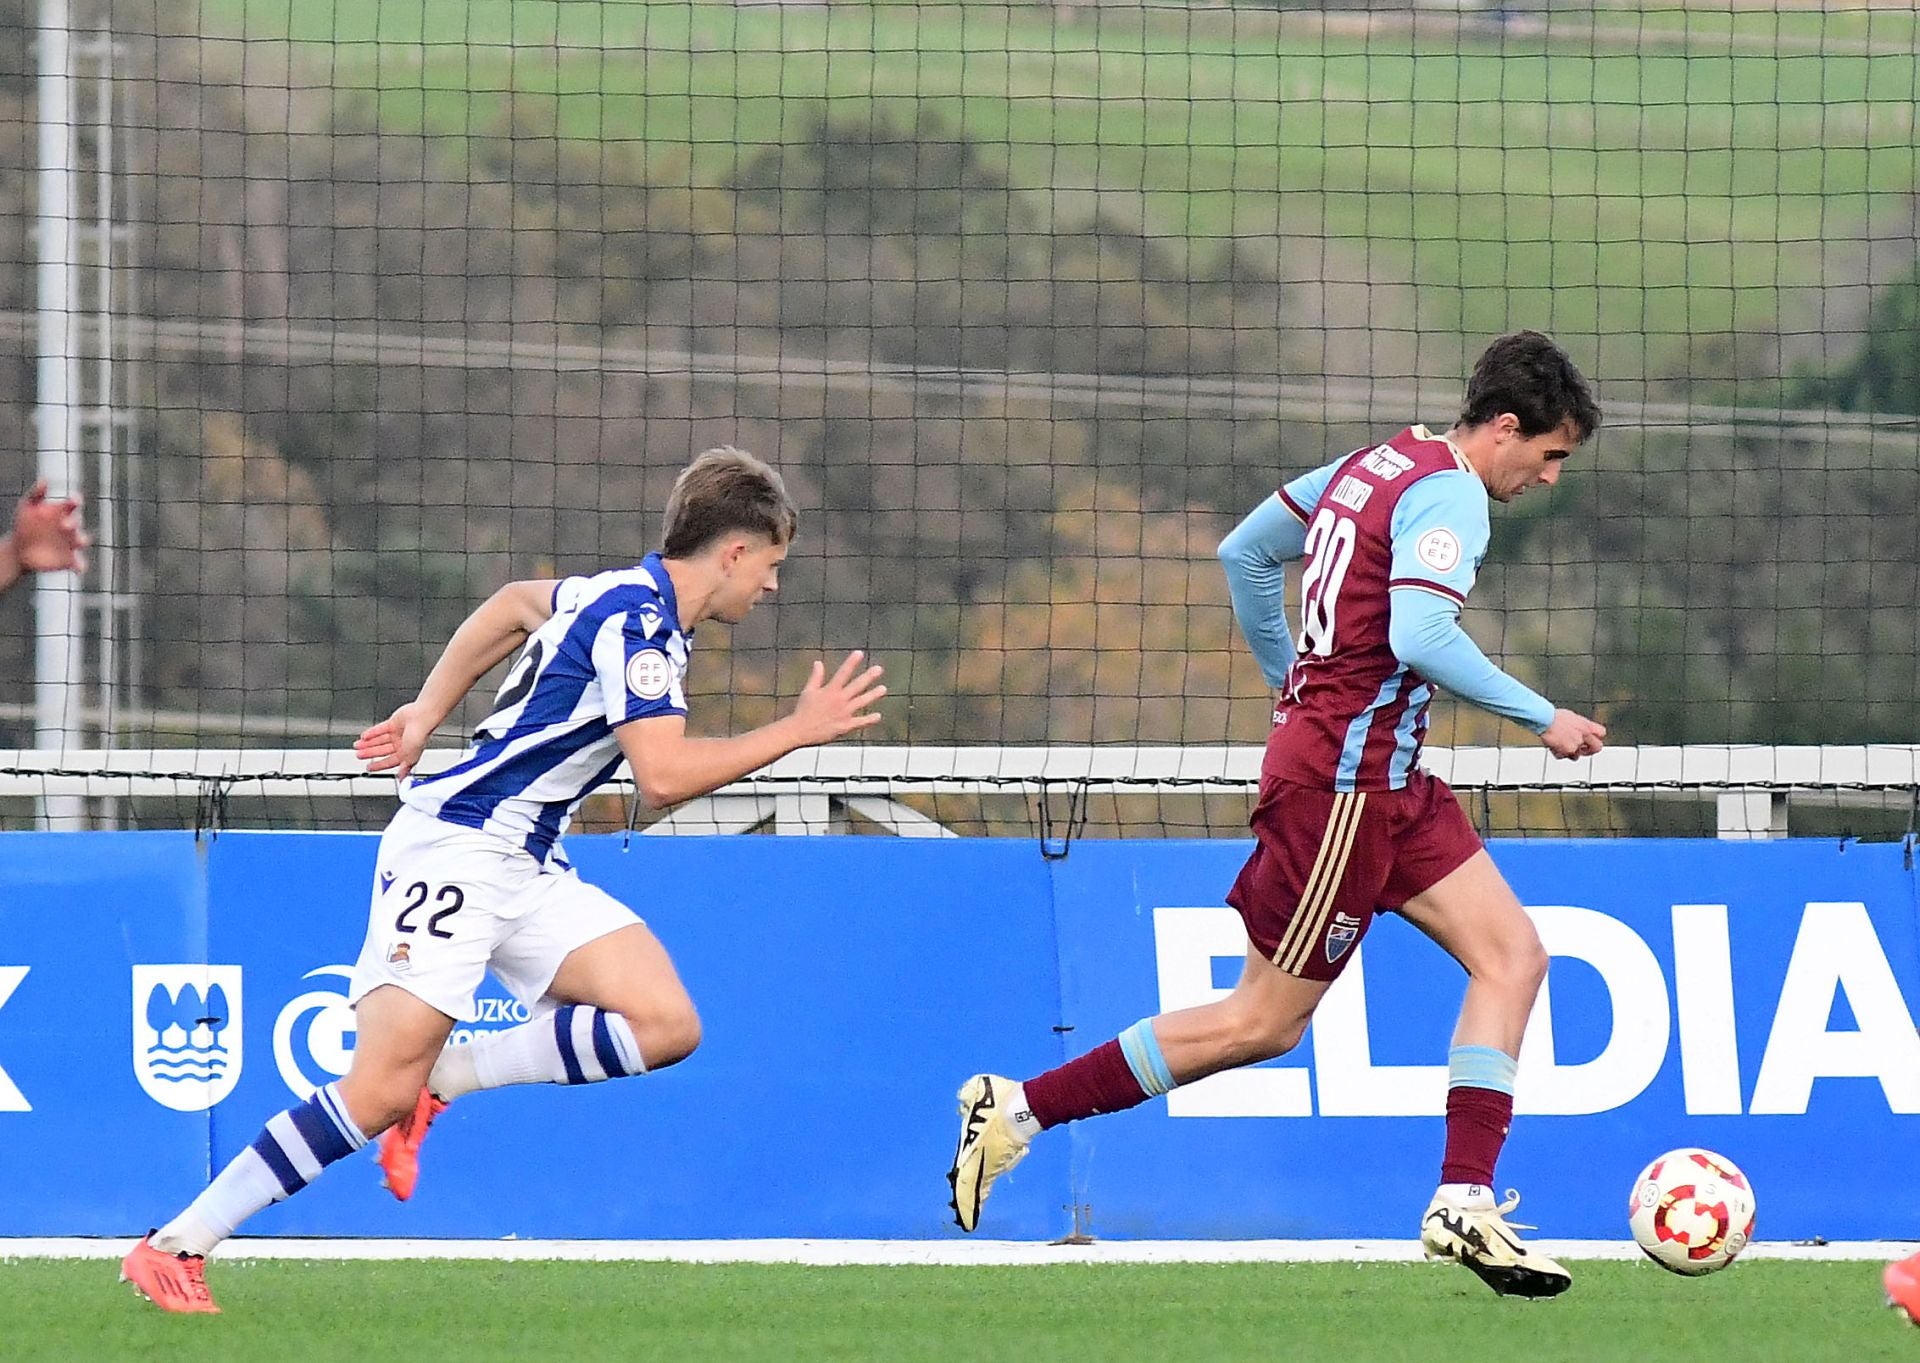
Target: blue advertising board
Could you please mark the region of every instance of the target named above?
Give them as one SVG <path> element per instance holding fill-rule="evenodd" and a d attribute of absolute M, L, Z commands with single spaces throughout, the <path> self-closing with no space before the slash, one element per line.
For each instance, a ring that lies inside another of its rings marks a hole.
<path fill-rule="evenodd" d="M 247 1226 L 262 1234 L 473 1237 L 934 1237 L 954 1234 L 945 1207 L 957 1084 L 979 1068 L 1025 1077 L 1104 1041 L 1142 1015 L 1203 1002 L 1232 987 L 1246 947 L 1236 916 L 1219 901 L 1246 851 L 1242 842 L 1079 842 L 1056 861 L 1025 840 L 577 837 L 569 851 L 585 876 L 637 908 L 666 943 L 702 1013 L 705 1042 L 686 1063 L 652 1076 L 582 1089 L 524 1088 L 463 1098 L 435 1127 L 415 1199 L 395 1204 L 361 1155 Z M 1493 852 L 1538 923 L 1554 962 L 1522 1056 L 1516 1124 L 1500 1169 L 1547 1236 L 1620 1239 L 1631 1178 L 1653 1154 L 1684 1143 L 1715 1147 L 1746 1168 L 1759 1193 L 1761 1239 L 1920 1236 L 1920 1193 L 1906 1175 L 1920 1130 L 1920 954 L 1914 873 L 1900 845 L 1597 841 L 1497 843 Z M 365 925 L 376 838 L 362 835 L 98 833 L 0 835 L 0 1235 L 132 1235 L 170 1215 L 274 1113 L 346 1069 L 355 1039 L 345 980 Z M 1367 938 L 1295 1053 L 1045 1137 L 995 1194 L 985 1228 L 993 1236 L 1410 1238 L 1438 1173 L 1447 1045 L 1464 980 L 1457 966 L 1407 925 L 1388 917 Z M 525 1007 L 491 986 L 468 1033 L 523 1022 Z"/>
<path fill-rule="evenodd" d="M 1715 1148 L 1741 1165 L 1758 1190 L 1762 1239 L 1920 1236 L 1920 1191 L 1908 1173 L 1920 1126 L 1920 1048 L 1911 1007 L 1920 992 L 1913 875 L 1901 846 L 1830 842 L 1510 841 L 1492 850 L 1537 924 L 1553 962 L 1522 1051 L 1515 1120 L 1498 1174 L 1527 1197 L 1524 1218 L 1554 1237 L 1621 1239 L 1629 1190 L 1640 1169 L 1661 1151 L 1686 1144 Z M 1198 1083 L 1131 1112 L 1073 1126 L 1073 1200 L 1087 1208 L 1092 1233 L 1120 1237 L 1411 1237 L 1437 1178 L 1444 1136 L 1445 1058 L 1466 978 L 1458 966 L 1409 925 L 1388 915 L 1370 932 L 1294 1053 L 1280 1060 Z M 1247 949 L 1237 916 L 1213 897 L 1237 870 L 1243 848 L 1214 843 L 1081 845 L 1057 870 L 1063 1009 L 1075 1050 L 1087 1049 L 1144 1015 L 1205 1002 L 1232 987 Z"/>

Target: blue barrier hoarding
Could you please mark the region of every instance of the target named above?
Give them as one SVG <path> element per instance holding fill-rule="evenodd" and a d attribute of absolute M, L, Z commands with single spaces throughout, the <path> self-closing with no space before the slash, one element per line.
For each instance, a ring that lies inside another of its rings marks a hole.
<path fill-rule="evenodd" d="M 533 1088 L 463 1098 L 435 1128 L 419 1194 L 403 1207 L 387 1198 L 363 1155 L 249 1225 L 252 1233 L 525 1237 L 930 1236 L 953 1234 L 944 1207 L 956 1085 L 977 1068 L 1025 1076 L 1106 1039 L 1140 1016 L 1213 998 L 1236 978 L 1245 941 L 1220 898 L 1246 850 L 1237 842 L 1083 842 L 1051 862 L 1029 841 L 950 840 L 584 837 L 570 842 L 583 874 L 635 906 L 666 942 L 702 1012 L 706 1042 L 687 1063 L 658 1075 L 580 1090 Z M 1920 1235 L 1920 1196 L 1905 1175 L 1920 1106 L 1915 880 L 1902 847 L 1852 844 L 1595 841 L 1496 844 L 1495 854 L 1538 921 L 1555 962 L 1521 1065 L 1520 1115 L 1500 1171 L 1550 1236 L 1620 1238 L 1628 1183 L 1645 1159 L 1674 1144 L 1709 1144 L 1744 1165 L 1758 1187 L 1763 1239 Z M 346 1067 L 354 1039 L 344 980 L 365 925 L 373 836 L 229 833 L 200 844 L 184 833 L 0 835 L 0 1110 L 9 1177 L 0 1186 L 0 1234 L 134 1234 L 172 1211 L 276 1111 Z M 1464 979 L 1454 964 L 1402 922 L 1377 925 L 1294 1056 L 1177 1091 L 1167 1100 L 1049 1134 L 995 1195 L 985 1230 L 1008 1238 L 1051 1238 L 1081 1222 L 1099 1236 L 1409 1236 L 1438 1171 L 1446 1048 Z M 474 1028 L 513 1026 L 525 1013 L 491 988 Z"/>
<path fill-rule="evenodd" d="M 1526 1216 L 1553 1237 L 1620 1238 L 1631 1181 L 1662 1150 L 1691 1143 L 1717 1149 L 1744 1167 L 1758 1190 L 1763 1238 L 1876 1238 L 1920 1235 L 1920 1195 L 1908 1173 L 1920 1125 L 1920 1050 L 1911 1008 L 1920 991 L 1913 876 L 1903 847 L 1831 842 L 1536 841 L 1495 845 L 1495 856 L 1534 918 L 1554 962 L 1523 1049 L 1514 1126 L 1499 1177 L 1527 1194 Z M 1072 1127 L 1074 1200 L 1089 1208 L 1095 1235 L 1411 1237 L 1436 1180 L 1444 1133 L 1445 1057 L 1465 981 L 1460 968 L 1407 924 L 1388 916 L 1374 927 L 1293 1055 L 1174 1092 L 1165 1103 Z M 1060 867 L 1057 899 L 1065 1017 L 1081 1050 L 1148 1013 L 1205 1002 L 1233 984 L 1247 948 L 1236 915 L 1217 904 L 1244 850 L 1215 843 L 1082 845 Z"/>
<path fill-rule="evenodd" d="M 925 1236 L 941 1232 L 961 1061 L 986 1029 L 1008 1065 L 1037 1070 L 1061 1060 L 1047 869 L 1029 843 L 949 840 L 929 859 L 925 843 L 873 839 L 738 839 L 574 838 L 568 851 L 583 873 L 636 908 L 667 944 L 702 1014 L 706 1040 L 690 1062 L 659 1074 L 589 1089 L 530 1088 L 463 1099 L 435 1127 L 419 1192 L 403 1208 L 380 1190 L 371 1157 L 357 1157 L 249 1224 L 249 1233 L 492 1237 Z M 32 1110 L 0 1113 L 10 1175 L 0 1191 L 0 1235 L 134 1234 L 168 1215 L 294 1099 L 347 1067 L 354 1023 L 343 992 L 366 922 L 376 840 L 371 836 L 225 833 L 196 852 L 191 836 L 84 834 L 0 837 L 1 967 L 27 968 L 26 983 L 0 1010 L 0 1068 L 18 1081 Z M 1036 1173 L 996 1206 L 1007 1235 L 1057 1234 L 1068 1151 L 1036 1154 Z M 214 1079 L 180 1086 L 156 1078 L 157 1057 L 130 1052 L 129 1031 L 146 1029 L 145 1046 L 220 1059 Z M 490 987 L 476 1027 L 513 1026 L 526 1013 Z M 205 1025 L 213 988 L 230 1017 Z"/>
<path fill-rule="evenodd" d="M 170 1106 L 182 1087 L 195 1087 L 142 1030 L 150 998 L 134 995 L 147 967 L 206 960 L 207 910 L 204 869 L 191 834 L 154 832 L 94 838 L 88 835 L 16 833 L 0 836 L 0 1115 L 0 1224 L 7 1234 L 100 1234 L 128 1230 L 145 1205 L 192 1196 L 209 1176 L 205 1127 Z"/>

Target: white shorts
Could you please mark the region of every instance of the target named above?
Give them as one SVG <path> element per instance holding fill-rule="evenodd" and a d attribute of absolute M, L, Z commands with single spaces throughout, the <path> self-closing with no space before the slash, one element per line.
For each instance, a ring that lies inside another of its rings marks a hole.
<path fill-rule="evenodd" d="M 488 968 L 532 1012 L 548 1011 L 540 1005 L 563 959 L 576 948 L 639 920 L 633 911 L 569 869 L 545 863 L 497 836 L 451 824 L 403 805 L 385 830 L 379 847 L 367 934 L 351 980 L 350 1001 L 355 1002 L 380 985 L 394 984 L 458 1021 L 476 1021 L 475 994 Z"/>

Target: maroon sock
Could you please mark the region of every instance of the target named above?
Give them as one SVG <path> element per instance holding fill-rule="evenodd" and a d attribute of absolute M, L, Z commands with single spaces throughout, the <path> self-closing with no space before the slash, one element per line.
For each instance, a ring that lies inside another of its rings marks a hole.
<path fill-rule="evenodd" d="M 1446 1141 L 1441 1174 L 1442 1183 L 1480 1184 L 1492 1189 L 1495 1167 L 1510 1126 L 1513 1103 L 1512 1095 L 1484 1088 L 1462 1085 L 1449 1089 L 1446 1112 Z"/>
<path fill-rule="evenodd" d="M 1124 1110 L 1142 1103 L 1147 1096 L 1128 1064 L 1117 1038 L 1059 1067 L 1025 1081 L 1024 1090 L 1029 1109 L 1043 1128 L 1102 1113 Z"/>

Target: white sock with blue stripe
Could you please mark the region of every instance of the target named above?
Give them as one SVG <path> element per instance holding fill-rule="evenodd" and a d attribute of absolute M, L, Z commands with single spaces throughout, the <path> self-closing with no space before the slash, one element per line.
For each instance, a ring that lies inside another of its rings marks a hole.
<path fill-rule="evenodd" d="M 231 1161 L 192 1204 L 152 1236 L 151 1244 L 165 1252 L 205 1255 L 254 1213 L 301 1190 L 329 1165 L 365 1146 L 367 1138 L 350 1119 L 334 1083 L 317 1090 L 307 1101 L 270 1119 L 255 1141 Z"/>
<path fill-rule="evenodd" d="M 622 1015 L 583 1005 L 566 1005 L 547 1015 L 508 1030 L 477 1034 L 467 1044 L 448 1046 L 436 1063 L 427 1085 L 440 1098 L 450 1101 L 469 1092 L 530 1083 L 585 1084 L 646 1073 L 647 1066 L 629 1025 Z"/>

